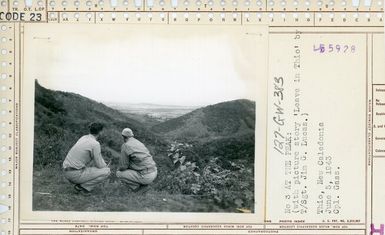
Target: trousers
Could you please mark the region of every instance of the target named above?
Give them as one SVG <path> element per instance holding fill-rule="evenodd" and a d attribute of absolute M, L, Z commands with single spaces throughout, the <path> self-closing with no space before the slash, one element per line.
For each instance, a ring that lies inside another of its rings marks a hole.
<path fill-rule="evenodd" d="M 122 182 L 126 183 L 128 187 L 129 187 L 133 190 L 137 189 L 139 186 L 151 184 L 153 182 L 157 175 L 157 170 L 154 171 L 149 173 L 142 173 L 135 170 L 129 169 L 127 170 L 121 171 L 117 171 L 116 174 L 117 178 L 121 180 Z"/>
<path fill-rule="evenodd" d="M 87 167 L 79 170 L 76 170 L 64 171 L 64 175 L 66 179 L 75 184 L 80 184 L 81 186 L 91 192 L 94 188 L 96 186 L 104 181 L 109 177 L 110 173 L 110 168 L 106 167 L 107 168 Z"/>

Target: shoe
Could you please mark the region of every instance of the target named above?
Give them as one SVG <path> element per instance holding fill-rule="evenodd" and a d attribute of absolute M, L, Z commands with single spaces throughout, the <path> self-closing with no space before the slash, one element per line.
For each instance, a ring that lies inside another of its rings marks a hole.
<path fill-rule="evenodd" d="M 74 187 L 76 191 L 85 196 L 87 196 L 91 195 L 91 192 L 81 186 L 82 185 L 76 184 Z"/>

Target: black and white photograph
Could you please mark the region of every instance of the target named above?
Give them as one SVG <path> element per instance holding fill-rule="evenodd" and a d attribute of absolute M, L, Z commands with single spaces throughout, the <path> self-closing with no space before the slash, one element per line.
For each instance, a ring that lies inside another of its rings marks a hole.
<path fill-rule="evenodd" d="M 34 37 L 35 45 L 39 46 L 41 54 L 26 51 L 35 62 L 28 68 L 29 78 L 34 82 L 32 205 L 32 211 L 165 212 L 194 212 L 255 213 L 256 204 L 255 179 L 256 164 L 262 164 L 263 157 L 256 148 L 256 139 L 262 137 L 265 130 L 256 130 L 258 112 L 263 114 L 266 110 L 256 104 L 258 79 L 266 79 L 258 74 L 259 69 L 255 59 L 256 48 L 251 39 L 220 27 L 213 31 L 205 27 L 192 29 L 180 27 L 163 29 L 141 27 L 142 30 L 112 33 L 107 26 L 103 35 L 91 29 L 73 32 L 67 36 L 62 30 L 60 34 L 48 34 L 44 32 Z"/>

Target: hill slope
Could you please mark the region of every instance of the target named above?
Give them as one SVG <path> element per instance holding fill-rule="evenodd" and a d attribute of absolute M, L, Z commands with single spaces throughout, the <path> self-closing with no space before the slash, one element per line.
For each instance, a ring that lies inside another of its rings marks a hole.
<path fill-rule="evenodd" d="M 197 109 L 178 118 L 172 119 L 152 127 L 151 130 L 163 136 L 172 141 L 188 143 L 193 144 L 192 152 L 184 153 L 189 161 L 196 162 L 202 166 L 208 163 L 212 158 L 217 158 L 223 167 L 227 167 L 230 161 L 238 160 L 245 161 L 249 164 L 254 165 L 255 141 L 255 102 L 248 100 L 241 99 L 232 101 L 224 102 Z"/>
<path fill-rule="evenodd" d="M 152 131 L 163 134 L 172 139 L 177 140 L 191 140 L 199 138 L 203 142 L 224 137 L 245 135 L 246 134 L 254 134 L 255 122 L 255 102 L 248 100 L 233 100 L 235 101 L 224 102 L 197 109 L 189 113 L 177 118 L 169 120 L 160 124 L 153 126 Z"/>
<path fill-rule="evenodd" d="M 35 113 L 33 191 L 33 210 L 100 211 L 173 211 L 184 212 L 195 211 L 236 212 L 243 208 L 253 212 L 254 204 L 254 103 L 246 100 L 227 102 L 198 109 L 182 117 L 171 120 L 154 128 L 158 133 L 148 130 L 145 125 L 111 108 L 82 96 L 72 93 L 49 90 L 35 83 Z M 136 137 L 148 147 L 153 155 L 158 167 L 158 175 L 151 187 L 150 192 L 145 195 L 140 195 L 127 191 L 112 174 L 108 181 L 98 187 L 92 196 L 86 198 L 76 193 L 70 183 L 61 176 L 61 165 L 68 151 L 79 137 L 87 133 L 89 122 L 102 122 L 106 126 L 101 141 L 103 158 L 113 161 L 110 167 L 114 173 L 118 164 L 115 157 L 119 155 L 122 140 L 120 132 L 125 127 L 132 128 Z M 171 150 L 166 141 L 165 135 L 171 140 L 177 140 L 182 137 L 194 144 L 177 151 L 186 158 L 184 165 L 175 166 L 168 156 Z"/>
<path fill-rule="evenodd" d="M 36 82 L 35 85 L 35 127 L 34 150 L 34 164 L 42 167 L 53 164 L 61 164 L 70 148 L 78 139 L 81 136 L 88 133 L 88 124 L 92 122 L 100 122 L 106 125 L 102 137 L 100 141 L 102 145 L 103 153 L 107 158 L 111 158 L 119 153 L 122 142 L 120 131 L 126 127 L 130 127 L 138 138 L 150 147 L 151 151 L 156 151 L 157 148 L 165 146 L 164 142 L 145 128 L 142 124 L 109 107 L 77 94 L 50 90 L 43 87 Z"/>

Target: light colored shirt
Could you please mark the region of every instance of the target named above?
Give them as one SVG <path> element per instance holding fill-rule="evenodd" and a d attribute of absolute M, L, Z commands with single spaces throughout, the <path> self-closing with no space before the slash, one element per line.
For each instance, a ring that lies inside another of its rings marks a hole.
<path fill-rule="evenodd" d="M 149 151 L 145 146 L 145 145 L 133 137 L 130 137 L 121 147 L 121 166 L 140 171 L 140 170 L 144 170 L 146 169 L 155 167 L 156 165 Z"/>
<path fill-rule="evenodd" d="M 100 144 L 92 134 L 90 134 L 81 137 L 77 142 L 70 150 L 67 155 L 63 163 L 63 168 L 72 167 L 72 168 L 81 169 L 85 167 L 89 167 L 94 166 L 100 168 L 108 167 L 101 154 L 101 149 Z"/>

